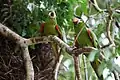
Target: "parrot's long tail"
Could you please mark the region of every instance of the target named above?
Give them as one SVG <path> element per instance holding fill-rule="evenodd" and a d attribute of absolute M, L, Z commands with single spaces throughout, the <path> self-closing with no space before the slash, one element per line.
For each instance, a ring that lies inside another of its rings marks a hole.
<path fill-rule="evenodd" d="M 100 64 L 101 64 L 99 60 L 98 59 L 92 62 L 90 62 L 92 66 L 92 67 L 94 70 L 98 78 L 98 80 L 103 80 L 103 75 L 99 76 L 99 74 L 98 69 Z"/>
<path fill-rule="evenodd" d="M 90 63 L 96 74 L 98 78 L 98 80 L 103 80 L 103 75 L 100 76 L 98 70 L 99 67 L 101 63 L 101 60 L 100 62 L 101 59 L 95 59 L 94 61 L 90 62 Z M 85 55 L 87 57 L 90 55 Z M 100 56 L 101 56 L 101 55 L 100 54 Z"/>
<path fill-rule="evenodd" d="M 56 60 L 59 58 L 60 54 L 59 52 L 59 48 L 57 44 L 55 43 L 51 43 L 52 48 L 55 59 Z"/>
<path fill-rule="evenodd" d="M 53 67 L 56 67 L 56 65 L 59 61 L 59 57 L 60 59 L 62 49 L 55 43 L 51 43 L 52 48 L 53 50 L 53 54 L 55 61 L 55 66 Z"/>

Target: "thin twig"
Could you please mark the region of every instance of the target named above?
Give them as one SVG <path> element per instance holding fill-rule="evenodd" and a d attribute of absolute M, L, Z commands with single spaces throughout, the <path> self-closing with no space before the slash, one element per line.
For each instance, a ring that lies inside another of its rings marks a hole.
<path fill-rule="evenodd" d="M 82 55 L 84 67 L 85 79 L 86 80 L 88 80 L 88 75 L 87 64 L 86 59 L 84 55 Z"/>
<path fill-rule="evenodd" d="M 12 5 L 10 3 L 12 2 L 10 0 L 8 1 L 9 5 L 8 4 L 9 8 L 9 13 L 10 13 L 8 17 L 5 18 L 2 22 L 3 25 L 12 15 Z"/>
<path fill-rule="evenodd" d="M 98 5 L 96 0 L 89 0 L 97 11 L 102 12 L 103 11 Z"/>
<path fill-rule="evenodd" d="M 6 75 L 12 72 L 14 70 L 12 69 L 10 70 L 3 75 Z"/>
<path fill-rule="evenodd" d="M 120 80 L 118 72 L 117 72 L 114 70 L 113 72 L 115 79 L 116 80 Z"/>
<path fill-rule="evenodd" d="M 55 80 L 58 80 L 58 74 L 61 62 L 62 62 L 63 56 L 64 55 L 60 55 L 60 57 L 59 61 L 56 65 L 55 72 Z"/>
<path fill-rule="evenodd" d="M 107 37 L 109 41 L 112 46 L 115 46 L 115 44 L 112 38 L 111 33 L 110 31 L 113 19 L 112 16 L 113 14 L 111 8 L 109 10 L 109 15 L 107 20 L 106 27 Z"/>
<path fill-rule="evenodd" d="M 73 44 L 74 46 L 75 44 L 75 43 L 80 35 L 81 35 L 81 33 L 85 27 L 84 25 L 77 35 Z"/>

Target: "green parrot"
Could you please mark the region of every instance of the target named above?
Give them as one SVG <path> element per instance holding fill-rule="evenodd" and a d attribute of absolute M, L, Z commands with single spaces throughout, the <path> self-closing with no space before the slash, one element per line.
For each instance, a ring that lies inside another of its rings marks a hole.
<path fill-rule="evenodd" d="M 93 31 L 92 31 L 85 26 L 84 22 L 77 18 L 74 18 L 73 21 L 74 25 L 75 35 L 76 35 L 75 42 L 77 42 L 78 45 L 75 45 L 79 47 L 79 46 L 82 47 L 88 46 L 89 47 L 93 47 L 97 48 L 98 46 L 98 41 L 96 36 Z M 82 43 L 81 44 L 81 42 L 82 42 Z"/>
<path fill-rule="evenodd" d="M 57 26 L 56 13 L 54 11 L 50 11 L 48 15 L 48 20 L 44 23 L 41 24 L 40 28 L 40 32 L 42 36 L 56 35 L 57 36 L 61 39 L 62 39 L 62 35 L 58 25 Z M 52 48 L 54 53 L 55 58 L 58 59 L 59 55 L 58 49 L 58 45 L 55 43 L 51 43 Z"/>
<path fill-rule="evenodd" d="M 87 47 L 91 47 L 98 48 L 99 47 L 96 35 L 95 36 L 94 32 L 87 28 L 84 22 L 79 19 L 75 17 L 73 20 L 75 33 L 75 41 L 74 39 L 75 43 L 75 46 L 78 48 Z M 100 76 L 98 75 L 99 71 L 98 73 L 98 68 L 100 64 L 100 63 L 99 59 L 97 59 L 92 62 L 90 62 L 92 67 L 93 67 L 94 70 L 100 80 L 103 80 L 103 76 Z M 85 54 L 86 56 L 87 58 L 89 54 Z"/>

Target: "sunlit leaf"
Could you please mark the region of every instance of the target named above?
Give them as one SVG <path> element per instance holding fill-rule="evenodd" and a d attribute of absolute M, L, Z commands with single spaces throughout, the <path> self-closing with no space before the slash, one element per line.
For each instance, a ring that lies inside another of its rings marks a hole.
<path fill-rule="evenodd" d="M 106 67 L 107 66 L 105 62 L 102 62 L 99 67 L 98 69 L 99 75 L 102 75 L 103 73 L 103 71 Z"/>
<path fill-rule="evenodd" d="M 91 62 L 95 60 L 95 57 L 98 53 L 99 55 L 99 50 L 93 50 L 90 54 L 88 58 Z"/>

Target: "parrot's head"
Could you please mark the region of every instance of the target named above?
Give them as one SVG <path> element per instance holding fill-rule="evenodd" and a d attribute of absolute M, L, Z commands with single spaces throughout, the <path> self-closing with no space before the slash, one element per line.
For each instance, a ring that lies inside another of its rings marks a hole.
<path fill-rule="evenodd" d="M 76 17 L 74 17 L 72 21 L 73 21 L 74 25 L 77 25 L 80 21 L 80 19 Z"/>
<path fill-rule="evenodd" d="M 52 19 L 55 19 L 56 18 L 56 14 L 55 11 L 50 11 L 48 16 Z"/>

